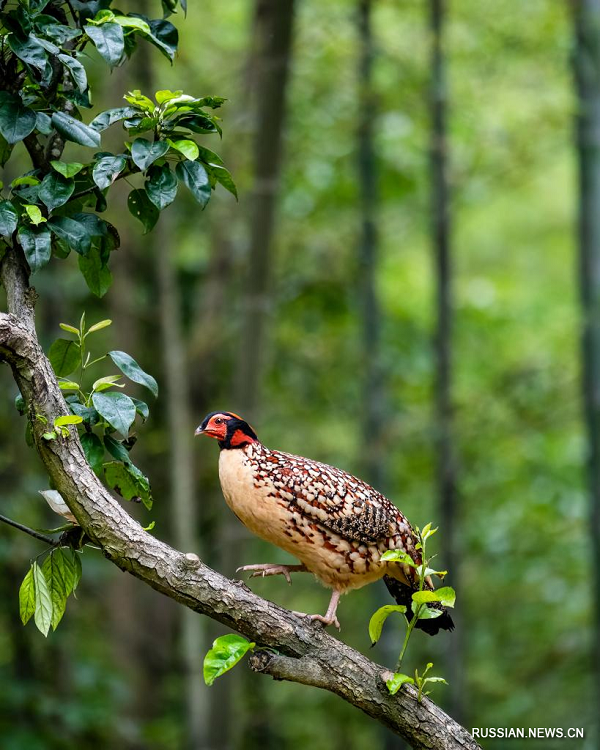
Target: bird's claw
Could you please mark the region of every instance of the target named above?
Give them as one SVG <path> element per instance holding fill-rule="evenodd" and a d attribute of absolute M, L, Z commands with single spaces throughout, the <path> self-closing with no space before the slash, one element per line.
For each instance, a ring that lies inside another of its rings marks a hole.
<path fill-rule="evenodd" d="M 252 571 L 250 577 L 248 578 L 259 577 L 282 574 L 290 586 L 292 582 L 288 566 L 273 564 L 254 564 L 237 567 L 236 572 Z"/>
<path fill-rule="evenodd" d="M 338 631 L 341 631 L 341 627 L 339 621 L 335 615 L 330 619 L 325 616 L 316 614 L 311 615 L 303 612 L 293 611 L 293 615 L 294 614 L 301 617 L 306 618 L 313 622 L 318 622 L 322 623 L 324 627 L 327 627 L 333 625 L 337 628 Z"/>

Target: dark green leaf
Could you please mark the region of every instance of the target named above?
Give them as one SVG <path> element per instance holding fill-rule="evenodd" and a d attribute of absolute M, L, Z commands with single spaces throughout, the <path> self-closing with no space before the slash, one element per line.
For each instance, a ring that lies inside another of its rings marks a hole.
<path fill-rule="evenodd" d="M 47 222 L 50 229 L 59 239 L 63 240 L 73 249 L 80 254 L 85 255 L 90 251 L 91 243 L 91 238 L 89 232 L 84 224 L 69 217 L 63 216 L 54 216 Z"/>
<path fill-rule="evenodd" d="M 4 167 L 9 159 L 12 152 L 13 145 L 8 143 L 4 136 L 0 134 L 0 167 Z"/>
<path fill-rule="evenodd" d="M 67 583 L 65 579 L 65 571 L 64 560 L 61 554 L 56 554 L 56 551 L 52 551 L 42 565 L 42 571 L 47 582 L 52 604 L 52 618 L 51 623 L 54 631 L 65 613 L 67 597 Z"/>
<path fill-rule="evenodd" d="M 186 160 L 177 164 L 176 169 L 177 176 L 186 186 L 200 205 L 204 208 L 210 199 L 211 193 L 210 182 L 206 170 L 199 162 L 195 161 L 194 162 Z"/>
<path fill-rule="evenodd" d="M 80 345 L 74 341 L 60 338 L 53 342 L 48 353 L 48 357 L 53 368 L 57 376 L 62 377 L 66 377 L 70 374 L 80 365 L 81 359 Z"/>
<path fill-rule="evenodd" d="M 92 173 L 95 184 L 102 190 L 108 188 L 116 179 L 118 175 L 122 172 L 126 165 L 127 161 L 125 156 L 120 155 L 118 156 L 106 156 L 100 159 L 94 167 Z"/>
<path fill-rule="evenodd" d="M 35 561 L 32 566 L 35 589 L 35 612 L 34 616 L 36 626 L 46 637 L 52 624 L 53 614 L 53 610 L 51 594 L 44 573 Z"/>
<path fill-rule="evenodd" d="M 186 113 L 182 116 L 176 118 L 177 125 L 188 129 L 195 133 L 207 134 L 219 132 L 219 128 L 211 118 L 205 115 L 191 115 Z"/>
<path fill-rule="evenodd" d="M 76 401 L 72 401 L 68 400 L 69 406 L 74 413 L 82 417 L 84 422 L 93 426 L 95 424 L 99 421 L 99 416 L 95 409 L 91 407 L 87 407 Z"/>
<path fill-rule="evenodd" d="M 147 140 L 142 138 L 138 138 L 133 143 L 131 149 L 131 153 L 134 163 L 138 166 L 140 170 L 144 171 L 155 161 L 166 154 L 169 149 L 169 144 L 165 141 L 159 141 L 152 143 Z"/>
<path fill-rule="evenodd" d="M 118 23 L 108 22 L 99 26 L 87 25 L 83 28 L 96 47 L 99 53 L 111 67 L 116 66 L 119 62 L 124 53 L 124 40 L 123 29 Z"/>
<path fill-rule="evenodd" d="M 93 119 L 89 126 L 99 132 L 103 131 L 116 122 L 126 119 L 135 115 L 137 110 L 131 107 L 122 107 L 118 108 L 110 109 L 103 112 Z"/>
<path fill-rule="evenodd" d="M 18 214 L 11 202 L 7 200 L 0 201 L 0 235 L 7 237 L 10 237 L 16 229 L 18 220 Z"/>
<path fill-rule="evenodd" d="M 68 179 L 57 172 L 53 171 L 46 175 L 42 181 L 38 194 L 40 199 L 47 207 L 50 211 L 66 203 L 74 192 L 74 183 L 72 179 Z"/>
<path fill-rule="evenodd" d="M 100 251 L 96 248 L 92 248 L 85 256 L 80 256 L 78 259 L 79 268 L 91 292 L 98 297 L 102 297 L 108 290 L 112 283 L 112 275 L 107 265 L 103 262 Z"/>
<path fill-rule="evenodd" d="M 402 605 L 385 605 L 378 609 L 371 618 L 368 626 L 369 634 L 372 644 L 376 644 L 381 636 L 383 625 L 389 615 L 396 612 L 401 613 L 406 613 L 406 607 Z"/>
<path fill-rule="evenodd" d="M 30 66 L 44 73 L 48 64 L 48 57 L 43 45 L 33 37 L 29 36 L 26 40 L 19 39 L 14 33 L 8 36 L 8 45 L 17 57 Z"/>
<path fill-rule="evenodd" d="M 207 653 L 204 660 L 203 669 L 203 674 L 205 683 L 210 686 L 214 683 L 215 679 L 229 670 L 238 663 L 243 656 L 250 650 L 254 648 L 256 644 L 237 634 L 229 634 L 231 635 L 221 636 L 215 640 L 212 647 Z"/>
<path fill-rule="evenodd" d="M 5 92 L 0 92 L 0 132 L 5 139 L 9 144 L 13 144 L 24 139 L 32 132 L 36 124 L 36 112 L 23 104 L 19 97 Z"/>
<path fill-rule="evenodd" d="M 111 462 L 104 465 L 105 478 L 106 482 L 109 486 L 126 500 L 141 500 L 149 510 L 152 506 L 152 499 L 148 480 L 138 468 L 129 463 Z"/>
<path fill-rule="evenodd" d="M 104 435 L 104 444 L 109 453 L 118 461 L 125 463 L 130 463 L 131 461 L 127 450 L 122 443 L 116 440 L 109 435 Z"/>
<path fill-rule="evenodd" d="M 53 130 L 50 116 L 43 112 L 38 111 L 36 114 L 36 127 L 38 131 L 44 135 L 48 135 L 52 133 Z"/>
<path fill-rule="evenodd" d="M 130 397 L 122 393 L 114 392 L 102 392 L 92 394 L 92 401 L 94 406 L 100 415 L 113 427 L 124 436 L 127 437 L 130 428 L 135 418 L 136 408 Z"/>
<path fill-rule="evenodd" d="M 150 375 L 143 371 L 135 360 L 129 355 L 122 351 L 110 351 L 109 354 L 114 363 L 121 371 L 127 377 L 131 380 L 146 387 L 157 397 L 158 393 L 158 386 L 156 380 Z"/>
<path fill-rule="evenodd" d="M 220 184 L 237 198 L 238 198 L 237 188 L 230 173 L 226 168 L 219 165 L 213 164 L 209 166 L 212 173 Z"/>
<path fill-rule="evenodd" d="M 99 147 L 101 138 L 98 131 L 93 128 L 88 126 L 71 116 L 61 112 L 55 112 L 52 116 L 52 123 L 54 128 L 67 140 L 89 147 Z"/>
<path fill-rule="evenodd" d="M 84 93 L 88 87 L 86 71 L 82 64 L 77 59 L 66 54 L 61 54 L 57 57 L 69 71 L 75 84 L 80 92 Z"/>
<path fill-rule="evenodd" d="M 81 36 L 81 30 L 55 23 L 49 23 L 44 25 L 43 33 L 48 37 L 49 37 L 59 44 L 66 42 Z"/>
<path fill-rule="evenodd" d="M 150 33 L 147 37 L 149 41 L 160 49 L 167 58 L 172 61 L 178 45 L 178 33 L 176 27 L 169 22 L 163 19 L 158 19 L 149 21 Z"/>
<path fill-rule="evenodd" d="M 18 238 L 32 273 L 34 273 L 47 264 L 51 256 L 51 235 L 47 228 L 43 227 L 35 229 L 28 227 L 20 227 L 18 234 Z"/>
<path fill-rule="evenodd" d="M 128 195 L 128 208 L 131 214 L 140 221 L 143 225 L 146 233 L 150 231 L 155 225 L 158 220 L 160 213 L 158 209 L 150 200 L 144 189 L 135 189 Z"/>
<path fill-rule="evenodd" d="M 148 180 L 145 185 L 145 187 L 149 200 L 160 210 L 162 210 L 172 203 L 176 196 L 178 184 L 175 176 L 172 172 L 168 164 L 160 166 L 153 165 L 148 172 Z"/>
<path fill-rule="evenodd" d="M 94 471 L 98 474 L 101 472 L 104 455 L 104 447 L 97 435 L 85 432 L 81 437 L 81 441 L 87 460 Z"/>
<path fill-rule="evenodd" d="M 35 611 L 35 587 L 33 575 L 33 567 L 31 567 L 23 580 L 19 590 L 19 602 L 20 618 L 24 626 L 33 615 Z"/>

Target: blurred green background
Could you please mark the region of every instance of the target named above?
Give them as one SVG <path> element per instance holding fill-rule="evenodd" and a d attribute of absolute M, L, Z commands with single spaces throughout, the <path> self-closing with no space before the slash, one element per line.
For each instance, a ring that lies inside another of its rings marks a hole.
<path fill-rule="evenodd" d="M 144 524 L 156 520 L 155 535 L 178 546 L 189 542 L 211 566 L 232 577 L 237 564 L 284 561 L 285 554 L 249 537 L 224 505 L 217 479 L 217 445 L 193 439 L 193 428 L 213 409 L 248 412 L 264 444 L 324 461 L 373 479 L 416 525 L 440 519 L 436 474 L 434 388 L 435 271 L 431 249 L 429 149 L 430 19 L 425 0 L 378 0 L 372 3 L 372 125 L 378 189 L 373 201 L 379 242 L 373 283 L 379 306 L 377 408 L 373 413 L 365 380 L 373 365 L 365 338 L 364 273 L 359 250 L 365 200 L 358 156 L 358 126 L 365 113 L 359 85 L 360 41 L 356 8 L 351 0 L 296 0 L 274 236 L 269 255 L 270 283 L 254 301 L 261 308 L 265 344 L 262 359 L 249 358 L 244 323 L 252 293 L 250 244 L 255 146 L 263 103 L 257 101 L 255 4 L 247 0 L 202 0 L 171 19 L 180 29 L 180 51 L 173 68 L 152 48 L 112 74 L 94 58 L 90 71 L 96 106 L 118 106 L 126 90 L 182 89 L 189 94 L 225 96 L 222 144 L 207 136 L 204 144 L 223 155 L 238 185 L 240 200 L 219 189 L 204 212 L 183 192 L 147 237 L 126 209 L 127 185 L 115 187 L 107 216 L 121 232 L 122 247 L 110 263 L 116 282 L 102 301 L 91 297 L 73 259 L 53 263 L 34 280 L 39 293 L 38 328 L 46 348 L 59 334 L 58 323 L 113 318 L 114 325 L 97 335 L 97 347 L 126 350 L 160 382 L 161 394 L 139 436 L 135 461 L 151 478 L 156 504 L 150 513 L 130 507 Z M 454 282 L 453 445 L 457 457 L 456 560 L 448 582 L 457 587 L 459 630 L 431 639 L 418 632 L 408 656 L 408 668 L 430 659 L 452 685 L 436 689 L 434 697 L 467 727 L 585 727 L 586 741 L 544 742 L 543 748 L 592 747 L 596 711 L 591 664 L 593 598 L 580 381 L 579 312 L 575 231 L 577 199 L 574 130 L 575 95 L 570 58 L 574 36 L 568 4 L 557 0 L 452 2 L 444 31 L 449 99 L 448 129 Z M 193 622 L 174 604 L 108 564 L 97 551 L 85 551 L 83 582 L 60 627 L 45 640 L 32 624 L 20 626 L 17 595 L 20 581 L 42 545 L 3 525 L 0 529 L 0 742 L 2 750 L 241 748 L 301 748 L 324 750 L 401 747 L 399 740 L 333 695 L 251 674 L 243 665 L 206 688 L 200 675 L 203 652 L 223 628 L 193 615 Z M 57 525 L 37 491 L 48 486 L 40 461 L 23 441 L 24 423 L 12 406 L 16 390 L 7 367 L 0 374 L 0 512 L 33 527 Z M 388 596 L 378 584 L 343 597 L 341 639 L 389 666 L 402 643 L 400 622 L 388 621 L 384 642 L 369 651 L 368 618 Z M 299 576 L 291 588 L 280 579 L 252 580 L 252 590 L 292 610 L 324 612 L 329 594 L 316 582 Z M 165 365 L 170 345 L 184 356 L 182 386 Z M 485 747 L 519 749 L 530 745 L 518 740 L 487 740 Z M 192 476 L 191 510 L 180 480 Z M 248 366 L 257 374 L 258 387 L 247 393 Z M 25 159 L 9 161 L 5 183 Z M 117 149 L 124 136 L 114 127 L 109 136 Z M 161 4 L 147 2 L 147 9 L 159 16 Z"/>

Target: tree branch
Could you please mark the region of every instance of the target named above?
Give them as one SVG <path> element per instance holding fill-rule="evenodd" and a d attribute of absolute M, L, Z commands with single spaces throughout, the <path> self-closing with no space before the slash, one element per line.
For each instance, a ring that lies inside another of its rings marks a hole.
<path fill-rule="evenodd" d="M 0 514 L 0 521 L 17 529 L 35 538 L 52 546 L 56 546 L 56 540 L 49 536 L 28 527 Z"/>
<path fill-rule="evenodd" d="M 10 313 L 0 313 L 0 357 L 10 365 L 16 382 L 25 400 L 35 444 L 51 479 L 89 538 L 101 548 L 108 559 L 163 594 L 197 612 L 208 616 L 252 639 L 260 645 L 277 650 L 276 654 L 260 651 L 251 658 L 252 669 L 275 677 L 321 688 L 338 695 L 407 740 L 413 747 L 431 750 L 478 750 L 479 746 L 467 731 L 426 698 L 419 704 L 414 690 L 406 685 L 393 697 L 388 692 L 384 681 L 389 671 L 332 637 L 320 626 L 257 596 L 243 582 L 229 580 L 203 564 L 195 554 L 179 552 L 147 533 L 108 492 L 87 464 L 75 427 L 71 427 L 69 437 L 43 441 L 44 424 L 35 415 L 41 415 L 51 424 L 57 416 L 68 414 L 68 409 L 51 367 L 40 346 L 33 325 L 33 317 L 19 315 L 22 309 L 29 310 L 27 278 L 15 271 L 14 258 L 7 263 L 5 258 L 0 266 L 0 275 L 5 286 L 9 282 L 18 284 L 9 295 Z"/>

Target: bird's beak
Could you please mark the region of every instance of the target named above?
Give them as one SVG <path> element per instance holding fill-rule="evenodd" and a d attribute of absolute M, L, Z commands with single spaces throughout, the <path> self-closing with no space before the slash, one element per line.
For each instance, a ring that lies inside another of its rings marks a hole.
<path fill-rule="evenodd" d="M 200 425 L 195 431 L 194 435 L 197 436 L 204 434 L 204 431 Z"/>

